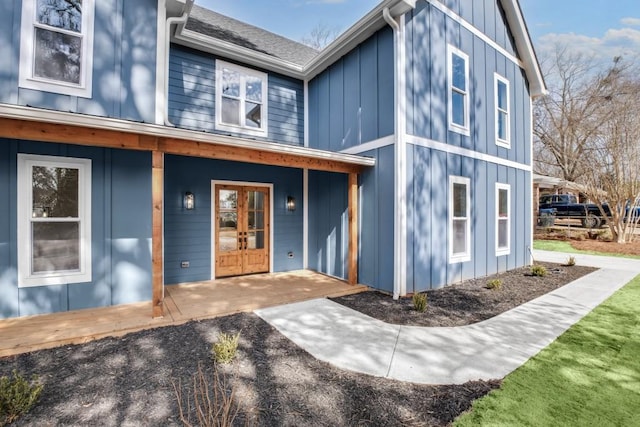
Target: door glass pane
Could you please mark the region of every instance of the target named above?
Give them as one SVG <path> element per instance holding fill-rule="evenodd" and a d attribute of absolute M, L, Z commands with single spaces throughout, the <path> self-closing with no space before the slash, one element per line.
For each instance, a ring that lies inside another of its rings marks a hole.
<path fill-rule="evenodd" d="M 62 168 L 38 166 L 34 166 L 32 170 L 32 217 L 37 218 L 51 217 L 56 218 L 78 218 L 79 190 L 78 182 L 79 176 L 79 170 L 71 168 Z"/>
<path fill-rule="evenodd" d="M 238 223 L 237 202 L 238 192 L 235 190 L 219 190 L 219 203 L 218 222 L 219 236 L 218 234 L 219 250 L 225 252 L 238 250 Z"/>
<path fill-rule="evenodd" d="M 264 210 L 264 193 L 259 191 L 249 191 L 248 198 L 249 203 L 248 208 L 250 210 Z"/>
<path fill-rule="evenodd" d="M 79 222 L 61 222 L 54 223 L 44 222 L 36 222 L 32 224 L 32 239 L 33 243 L 32 254 L 32 273 L 56 272 L 61 271 L 71 271 L 80 269 L 80 259 Z"/>
<path fill-rule="evenodd" d="M 248 249 L 264 249 L 265 245 L 264 237 L 265 235 L 264 231 L 253 231 L 248 233 L 248 241 L 247 243 Z"/>

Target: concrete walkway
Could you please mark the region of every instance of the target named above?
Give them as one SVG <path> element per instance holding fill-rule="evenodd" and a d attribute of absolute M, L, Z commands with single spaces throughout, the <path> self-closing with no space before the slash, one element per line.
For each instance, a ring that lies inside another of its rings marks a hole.
<path fill-rule="evenodd" d="M 317 358 L 347 370 L 404 381 L 429 384 L 459 384 L 472 380 L 502 378 L 523 364 L 634 277 L 640 273 L 640 260 L 540 251 L 534 251 L 535 260 L 563 263 L 572 255 L 576 258 L 577 264 L 602 268 L 563 287 L 493 318 L 472 325 L 457 327 L 421 327 L 392 325 L 372 318 L 326 299 L 319 299 L 258 310 L 256 314 L 271 324 L 291 340 Z"/>

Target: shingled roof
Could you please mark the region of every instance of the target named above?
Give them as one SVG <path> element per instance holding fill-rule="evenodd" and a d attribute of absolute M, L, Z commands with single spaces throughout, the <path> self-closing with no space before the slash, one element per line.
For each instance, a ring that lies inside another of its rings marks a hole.
<path fill-rule="evenodd" d="M 320 52 L 305 45 L 262 29 L 223 15 L 199 6 L 193 5 L 186 27 L 189 30 L 239 46 L 269 55 L 303 67 Z"/>

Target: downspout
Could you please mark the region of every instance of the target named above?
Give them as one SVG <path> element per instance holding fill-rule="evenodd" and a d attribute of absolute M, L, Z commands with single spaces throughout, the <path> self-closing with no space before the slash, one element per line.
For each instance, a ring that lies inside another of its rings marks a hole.
<path fill-rule="evenodd" d="M 178 17 L 172 17 L 167 19 L 165 29 L 165 52 L 164 63 L 165 67 L 164 90 L 164 125 L 175 127 L 175 126 L 169 119 L 169 66 L 170 48 L 171 26 L 174 24 L 181 25 L 185 25 L 189 16 L 191 10 L 195 0 L 186 0 L 184 10 L 182 15 Z"/>
<path fill-rule="evenodd" d="M 393 299 L 397 299 L 401 296 L 406 295 L 406 288 L 407 218 L 406 193 L 406 149 L 405 138 L 406 128 L 405 107 L 406 103 L 405 70 L 404 22 L 400 16 L 400 24 L 394 19 L 388 7 L 383 9 L 383 18 L 394 31 L 394 107 L 395 113 L 394 122 L 394 163 L 395 167 L 394 180 L 394 281 Z"/>

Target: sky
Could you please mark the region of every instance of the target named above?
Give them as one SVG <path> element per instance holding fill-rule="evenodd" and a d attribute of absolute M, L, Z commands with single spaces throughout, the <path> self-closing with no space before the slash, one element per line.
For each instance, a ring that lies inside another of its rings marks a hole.
<path fill-rule="evenodd" d="M 539 55 L 552 48 L 558 43 L 571 45 L 575 49 L 604 58 L 611 58 L 617 55 L 640 55 L 640 0 L 519 0 L 535 47 Z M 295 40 L 299 41 L 310 33 L 311 29 L 320 25 L 344 31 L 378 4 L 378 0 L 196 0 L 196 4 Z"/>

